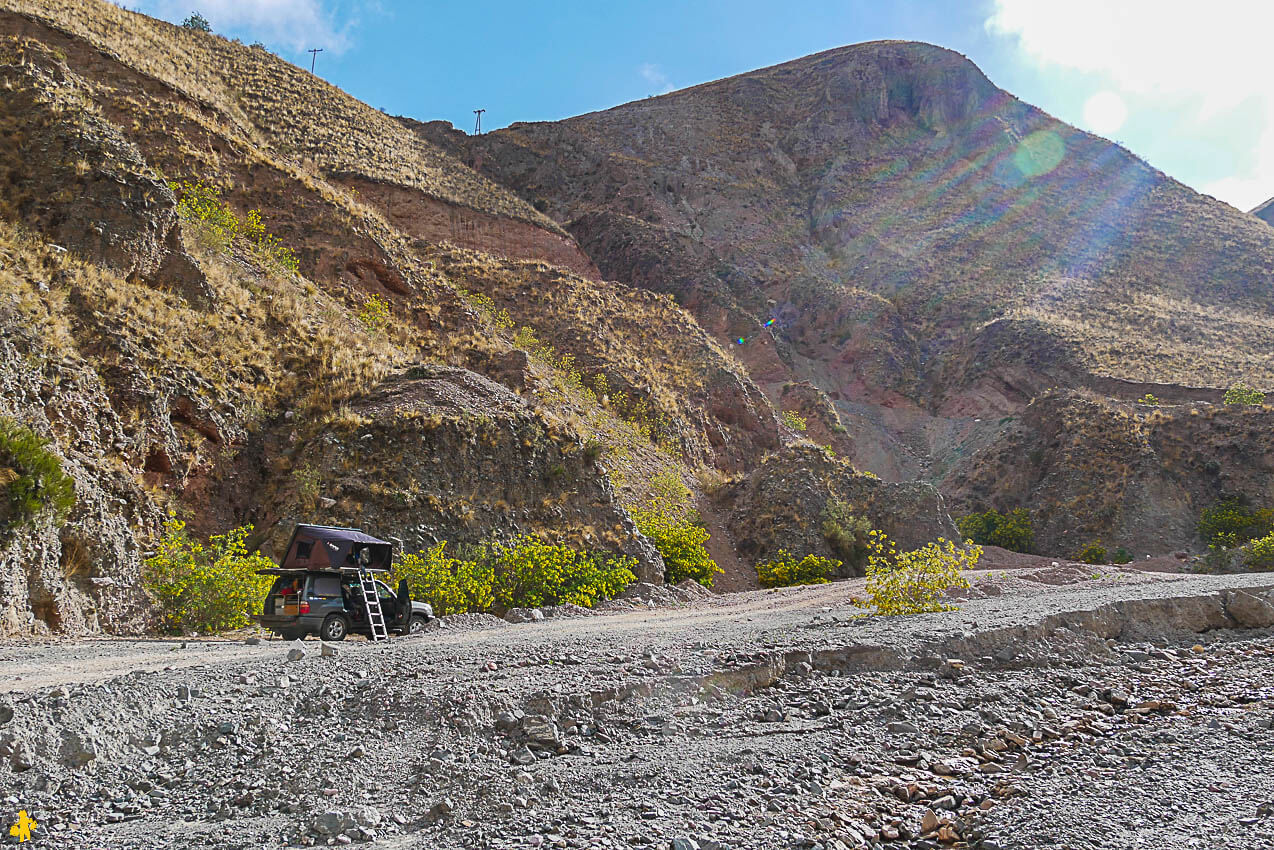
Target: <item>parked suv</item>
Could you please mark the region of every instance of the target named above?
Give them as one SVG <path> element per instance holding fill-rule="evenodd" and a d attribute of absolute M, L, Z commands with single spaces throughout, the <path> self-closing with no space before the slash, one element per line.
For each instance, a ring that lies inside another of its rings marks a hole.
<path fill-rule="evenodd" d="M 276 576 L 275 581 L 266 597 L 261 615 L 256 618 L 263 627 L 288 639 L 301 639 L 312 634 L 329 641 L 343 640 L 350 633 L 372 636 L 359 575 L 360 568 L 378 576 L 386 574 L 392 559 L 392 545 L 352 529 L 298 524 L 279 567 L 263 570 L 259 574 Z M 413 634 L 422 631 L 434 614 L 428 603 L 412 601 L 406 581 L 400 582 L 396 593 L 378 577 L 374 583 L 387 630 L 394 634 Z"/>

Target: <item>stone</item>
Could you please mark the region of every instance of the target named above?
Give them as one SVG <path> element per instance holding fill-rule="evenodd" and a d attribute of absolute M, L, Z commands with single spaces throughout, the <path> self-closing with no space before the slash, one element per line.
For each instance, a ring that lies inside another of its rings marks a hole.
<path fill-rule="evenodd" d="M 303 645 L 298 641 L 294 641 L 288 651 L 287 656 L 287 661 L 292 662 L 302 660 L 307 654 Z"/>
<path fill-rule="evenodd" d="M 338 810 L 327 810 L 317 817 L 310 823 L 310 831 L 319 835 L 334 836 L 340 835 L 353 826 L 353 821 L 347 814 Z"/>
<path fill-rule="evenodd" d="M 541 715 L 526 715 L 521 722 L 521 729 L 530 747 L 551 750 L 555 750 L 561 743 L 560 733 L 555 723 Z"/>
<path fill-rule="evenodd" d="M 256 646 L 261 644 L 263 640 L 259 637 L 253 636 L 245 639 L 244 644 L 250 646 Z"/>
<path fill-rule="evenodd" d="M 1237 590 L 1229 592 L 1226 596 L 1226 611 L 1236 622 L 1239 626 L 1247 628 L 1266 628 L 1274 625 L 1274 606 L 1265 600 L 1244 591 Z"/>
<path fill-rule="evenodd" d="M 321 644 L 320 653 L 321 657 L 327 658 L 336 657 L 339 651 L 335 645 L 325 642 Z"/>
<path fill-rule="evenodd" d="M 887 732 L 894 734 L 919 734 L 919 729 L 915 724 L 908 721 L 892 721 L 886 725 Z"/>
<path fill-rule="evenodd" d="M 671 850 L 700 850 L 700 845 L 694 838 L 680 837 L 674 837 L 671 842 Z"/>
<path fill-rule="evenodd" d="M 75 731 L 63 731 L 62 736 L 62 744 L 60 750 L 61 759 L 65 764 L 76 768 L 85 766 L 97 758 L 97 753 L 94 744 Z"/>
<path fill-rule="evenodd" d="M 449 799 L 445 798 L 433 804 L 428 813 L 429 818 L 436 820 L 450 816 L 455 811 L 454 803 Z"/>

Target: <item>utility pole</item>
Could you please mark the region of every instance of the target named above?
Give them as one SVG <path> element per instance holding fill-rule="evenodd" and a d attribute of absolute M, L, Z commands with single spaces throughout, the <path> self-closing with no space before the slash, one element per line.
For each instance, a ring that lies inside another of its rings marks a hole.
<path fill-rule="evenodd" d="M 314 73 L 316 58 L 318 52 L 323 52 L 323 48 L 317 48 L 305 51 L 311 53 L 312 57 L 312 66 L 311 70 L 312 74 Z"/>
<path fill-rule="evenodd" d="M 481 127 L 481 114 L 485 112 L 485 109 L 475 109 L 474 112 L 476 117 L 475 128 L 475 135 L 481 135 L 482 132 Z"/>

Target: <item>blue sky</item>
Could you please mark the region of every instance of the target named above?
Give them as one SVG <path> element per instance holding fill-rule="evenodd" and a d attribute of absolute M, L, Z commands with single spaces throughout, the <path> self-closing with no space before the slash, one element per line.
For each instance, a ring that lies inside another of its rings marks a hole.
<path fill-rule="evenodd" d="M 670 0 L 528 3 L 505 0 L 429 3 L 382 0 L 132 0 L 128 6 L 175 21 L 198 9 L 220 34 L 263 43 L 285 58 L 308 68 L 307 47 L 323 47 L 317 73 L 375 107 L 423 120 L 442 119 L 471 131 L 474 108 L 485 107 L 484 130 L 518 121 L 553 120 L 712 80 L 846 44 L 884 38 L 914 39 L 939 44 L 966 54 L 999 86 L 1065 120 L 1118 141 L 1170 175 L 1246 210 L 1274 194 L 1274 88 L 1268 80 L 1266 39 L 1274 27 L 1274 4 L 1268 0 L 1072 0 L 1062 3 L 1027 0 L 764 1 L 760 0 Z"/>

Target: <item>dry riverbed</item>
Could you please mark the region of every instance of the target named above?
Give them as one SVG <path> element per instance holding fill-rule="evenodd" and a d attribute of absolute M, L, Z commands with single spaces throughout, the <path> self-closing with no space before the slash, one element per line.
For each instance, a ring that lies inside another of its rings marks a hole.
<path fill-rule="evenodd" d="M 905 618 L 859 618 L 860 583 L 707 597 L 675 606 L 631 608 L 511 625 L 486 617 L 460 617 L 423 637 L 373 644 L 226 640 L 110 640 L 0 644 L 0 800 L 7 818 L 23 807 L 39 822 L 37 848 L 245 848 L 357 844 L 368 847 L 577 848 L 855 848 L 859 847 L 1124 848 L 1274 847 L 1274 731 L 1274 609 L 1269 602 L 1274 576 L 1204 576 L 1046 564 L 1037 569 L 974 573 L 974 589 L 959 611 Z"/>

